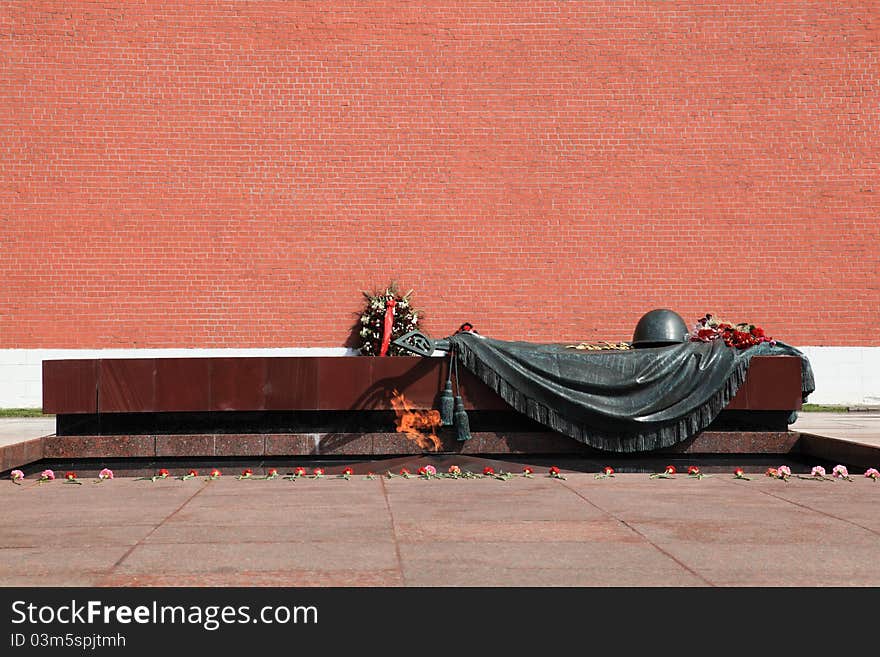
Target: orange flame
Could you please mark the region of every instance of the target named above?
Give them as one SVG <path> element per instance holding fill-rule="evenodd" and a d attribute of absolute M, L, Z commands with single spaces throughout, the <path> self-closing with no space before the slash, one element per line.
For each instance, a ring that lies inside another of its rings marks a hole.
<path fill-rule="evenodd" d="M 413 410 L 404 395 L 395 389 L 392 393 L 391 404 L 397 416 L 396 431 L 405 434 L 408 439 L 414 440 L 421 449 L 429 451 L 439 451 L 441 443 L 436 434 L 436 428 L 442 424 L 439 411 L 433 409 L 429 410 Z"/>

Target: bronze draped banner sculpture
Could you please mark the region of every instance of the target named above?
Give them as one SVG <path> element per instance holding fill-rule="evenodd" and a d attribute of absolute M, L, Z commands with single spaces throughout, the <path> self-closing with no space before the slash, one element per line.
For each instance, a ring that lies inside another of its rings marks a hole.
<path fill-rule="evenodd" d="M 751 357 L 780 355 L 800 357 L 802 362 L 802 393 L 804 400 L 815 388 L 809 360 L 802 352 L 781 342 L 760 344 L 741 350 L 730 348 L 720 340 L 705 342 L 685 342 L 669 346 L 621 351 L 577 351 L 559 345 L 497 340 L 466 331 L 439 341 L 434 341 L 413 331 L 394 342 L 426 357 L 436 349 L 451 351 L 451 357 L 474 374 L 519 412 L 548 427 L 594 448 L 616 452 L 638 452 L 656 450 L 677 444 L 705 429 L 731 400 L 743 383 Z"/>

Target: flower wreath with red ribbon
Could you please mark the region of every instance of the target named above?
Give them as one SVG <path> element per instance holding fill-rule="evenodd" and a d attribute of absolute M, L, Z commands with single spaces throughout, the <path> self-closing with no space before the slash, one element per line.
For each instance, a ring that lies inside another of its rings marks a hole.
<path fill-rule="evenodd" d="M 412 308 L 410 300 L 412 289 L 405 294 L 401 294 L 393 282 L 384 291 L 371 293 L 363 292 L 367 301 L 366 306 L 359 319 L 360 326 L 359 333 L 361 339 L 360 354 L 368 356 L 397 356 L 410 355 L 407 351 L 392 344 L 394 340 L 418 328 L 421 317 L 421 311 Z"/>

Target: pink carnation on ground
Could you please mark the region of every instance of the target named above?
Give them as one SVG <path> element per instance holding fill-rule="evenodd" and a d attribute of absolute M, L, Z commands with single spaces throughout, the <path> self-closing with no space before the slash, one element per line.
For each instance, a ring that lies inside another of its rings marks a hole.
<path fill-rule="evenodd" d="M 847 478 L 849 475 L 848 471 L 846 467 L 842 465 L 836 465 L 832 471 L 832 476 L 839 478 Z"/>
<path fill-rule="evenodd" d="M 113 471 L 107 468 L 103 468 L 98 474 L 98 478 L 102 480 L 109 479 L 113 479 L 114 477 Z"/>
<path fill-rule="evenodd" d="M 427 475 L 434 476 L 437 472 L 435 466 L 431 465 L 425 465 L 424 469 Z"/>
<path fill-rule="evenodd" d="M 811 471 L 811 475 L 815 477 L 822 477 L 826 476 L 826 472 L 823 466 L 814 466 Z"/>
<path fill-rule="evenodd" d="M 52 469 L 47 469 L 42 472 L 41 473 L 40 477 L 44 480 L 54 480 L 55 478 L 55 474 Z"/>
<path fill-rule="evenodd" d="M 871 479 L 876 481 L 880 476 L 880 471 L 874 468 L 870 468 L 865 472 L 864 476 Z"/>
<path fill-rule="evenodd" d="M 11 478 L 14 483 L 18 483 L 24 479 L 25 477 L 24 473 L 20 470 L 12 470 L 10 474 Z"/>

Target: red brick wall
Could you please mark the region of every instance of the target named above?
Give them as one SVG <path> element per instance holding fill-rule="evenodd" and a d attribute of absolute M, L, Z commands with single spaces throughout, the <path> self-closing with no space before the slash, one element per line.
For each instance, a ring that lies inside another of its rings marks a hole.
<path fill-rule="evenodd" d="M 797 345 L 880 345 L 880 82 L 880 10 L 875 2 L 750 3 L 484 2 L 361 3 L 324 1 L 286 3 L 3 3 L 0 13 L 2 141 L 0 145 L 0 347 L 333 346 L 345 343 L 362 290 L 398 280 L 427 314 L 426 329 L 443 336 L 467 319 L 486 335 L 541 341 L 628 338 L 642 312 L 670 306 L 691 321 L 706 311 L 763 324 L 774 335 Z"/>

